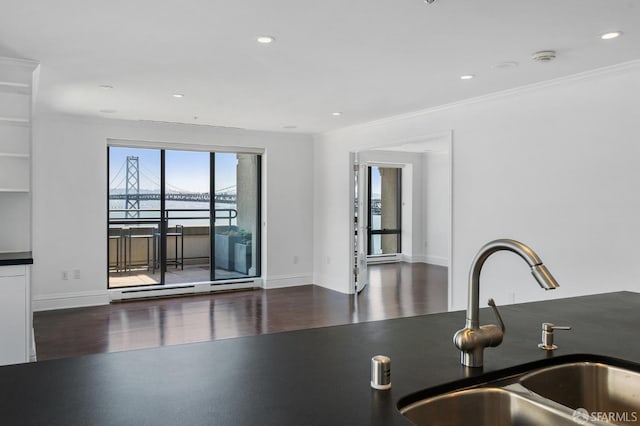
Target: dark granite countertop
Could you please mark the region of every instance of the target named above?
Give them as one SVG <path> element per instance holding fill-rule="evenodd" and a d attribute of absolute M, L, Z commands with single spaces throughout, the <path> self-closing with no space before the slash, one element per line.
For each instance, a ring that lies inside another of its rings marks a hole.
<path fill-rule="evenodd" d="M 22 265 L 33 264 L 32 251 L 27 251 L 25 252 L 0 252 L 0 266 Z"/>
<path fill-rule="evenodd" d="M 459 364 L 459 353 L 452 343 L 453 333 L 464 326 L 464 311 L 447 313 L 159 348 L 88 356 L 0 367 L 0 417 L 4 424 L 91 425 L 118 425 L 384 425 L 409 424 L 396 410 L 398 399 L 414 392 L 469 377 L 469 372 Z M 513 305 L 500 307 L 508 332 L 501 346 L 485 350 L 485 367 L 472 377 L 521 364 L 576 353 L 592 353 L 640 362 L 640 343 L 637 328 L 640 323 L 640 293 L 618 292 L 606 294 Z M 377 354 L 384 354 L 392 358 L 392 390 L 376 391 L 370 388 L 370 358 Z M 556 334 L 557 351 L 548 353 L 537 348 L 542 321 L 572 326 L 574 330 Z M 484 308 L 481 314 L 482 323 L 495 322 L 492 313 Z"/>

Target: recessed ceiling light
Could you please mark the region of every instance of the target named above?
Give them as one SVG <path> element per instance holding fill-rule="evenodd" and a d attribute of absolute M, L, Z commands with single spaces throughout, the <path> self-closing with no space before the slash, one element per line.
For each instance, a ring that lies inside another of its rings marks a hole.
<path fill-rule="evenodd" d="M 612 32 L 608 32 L 601 35 L 600 34 L 600 38 L 604 40 L 608 40 L 617 38 L 623 34 L 623 32 L 621 31 L 614 31 Z"/>
<path fill-rule="evenodd" d="M 172 96 L 175 98 L 183 98 L 185 95 L 181 93 L 174 93 Z"/>
<path fill-rule="evenodd" d="M 117 110 L 113 109 L 102 109 L 98 111 L 101 113 L 109 114 L 113 114 L 117 112 Z"/>
<path fill-rule="evenodd" d="M 269 44 L 274 42 L 275 40 L 275 38 L 271 36 L 265 35 L 261 36 L 260 36 L 256 39 L 258 43 L 265 44 Z"/>
<path fill-rule="evenodd" d="M 113 89 L 113 86 L 104 84 L 99 86 L 100 88 L 105 90 L 109 90 Z"/>
<path fill-rule="evenodd" d="M 332 112 L 332 115 L 335 116 L 341 116 L 342 114 L 342 112 L 336 111 L 337 112 Z"/>
<path fill-rule="evenodd" d="M 470 80 L 474 78 L 476 76 L 473 74 L 464 74 L 466 75 L 461 75 L 460 78 L 462 80 Z"/>

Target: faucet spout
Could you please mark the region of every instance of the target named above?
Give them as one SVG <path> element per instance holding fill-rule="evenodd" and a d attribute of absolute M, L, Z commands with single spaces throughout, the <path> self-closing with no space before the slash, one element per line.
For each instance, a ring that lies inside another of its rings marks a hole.
<path fill-rule="evenodd" d="M 483 351 L 484 347 L 500 345 L 502 338 L 502 332 L 498 330 L 496 326 L 491 325 L 480 327 L 479 322 L 479 293 L 480 273 L 485 262 L 493 253 L 504 250 L 513 252 L 521 257 L 530 266 L 532 275 L 544 290 L 556 289 L 559 285 L 538 256 L 530 247 L 518 241 L 509 239 L 498 239 L 485 244 L 479 251 L 474 258 L 471 265 L 469 277 L 468 300 L 465 329 L 459 330 L 454 337 L 455 344 L 461 350 L 462 362 L 465 366 L 477 367 L 482 366 Z"/>
<path fill-rule="evenodd" d="M 498 239 L 485 244 L 476 255 L 471 264 L 469 279 L 469 292 L 468 296 L 467 321 L 466 327 L 473 329 L 479 329 L 479 296 L 480 274 L 485 261 L 495 252 L 505 250 L 518 254 L 530 266 L 532 274 L 541 287 L 546 290 L 557 288 L 559 285 L 555 279 L 550 273 L 536 253 L 528 246 L 518 241 L 510 239 Z"/>
<path fill-rule="evenodd" d="M 545 265 L 541 264 L 540 265 L 536 265 L 531 268 L 532 274 L 542 288 L 546 290 L 551 290 L 555 289 L 560 286 L 555 279 L 548 270 Z"/>

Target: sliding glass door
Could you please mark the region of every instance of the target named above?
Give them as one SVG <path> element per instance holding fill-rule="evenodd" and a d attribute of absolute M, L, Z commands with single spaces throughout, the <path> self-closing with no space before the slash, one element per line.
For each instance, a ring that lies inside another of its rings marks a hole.
<path fill-rule="evenodd" d="M 168 284 L 210 281 L 210 219 L 210 208 L 209 197 L 211 181 L 210 158 L 213 154 L 205 152 L 166 150 L 164 154 L 164 216 L 166 227 L 162 245 L 166 250 L 165 257 L 164 282 Z"/>
<path fill-rule="evenodd" d="M 109 288 L 148 285 L 227 281 L 260 276 L 260 194 L 261 156 L 257 154 L 144 149 L 124 147 L 108 147 L 109 179 L 108 252 Z"/>
<path fill-rule="evenodd" d="M 215 266 L 213 280 L 240 278 L 259 275 L 259 233 L 260 213 L 259 209 L 260 201 L 259 181 L 260 171 L 260 156 L 253 154 L 218 153 L 213 161 L 215 192 L 216 196 L 213 226 L 215 230 L 215 237 L 213 247 L 215 254 L 214 262 Z"/>
<path fill-rule="evenodd" d="M 109 288 L 160 284 L 161 280 L 160 270 L 158 266 L 158 236 L 161 220 L 161 188 L 160 184 L 161 166 L 161 154 L 159 150 L 132 148 L 110 148 L 108 152 L 108 236 L 108 260 Z"/>

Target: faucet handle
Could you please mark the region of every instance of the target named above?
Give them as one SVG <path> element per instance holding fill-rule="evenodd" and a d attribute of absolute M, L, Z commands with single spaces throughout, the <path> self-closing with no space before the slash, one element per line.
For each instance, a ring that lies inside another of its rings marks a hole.
<path fill-rule="evenodd" d="M 557 326 L 551 323 L 544 322 L 542 325 L 542 342 L 537 346 L 542 349 L 549 351 L 557 349 L 557 347 L 554 343 L 554 330 L 571 330 L 571 326 Z"/>
<path fill-rule="evenodd" d="M 506 328 L 502 318 L 497 307 L 493 298 L 488 299 L 488 305 L 493 309 L 494 313 L 500 324 L 500 327 L 503 333 L 506 331 Z"/>

